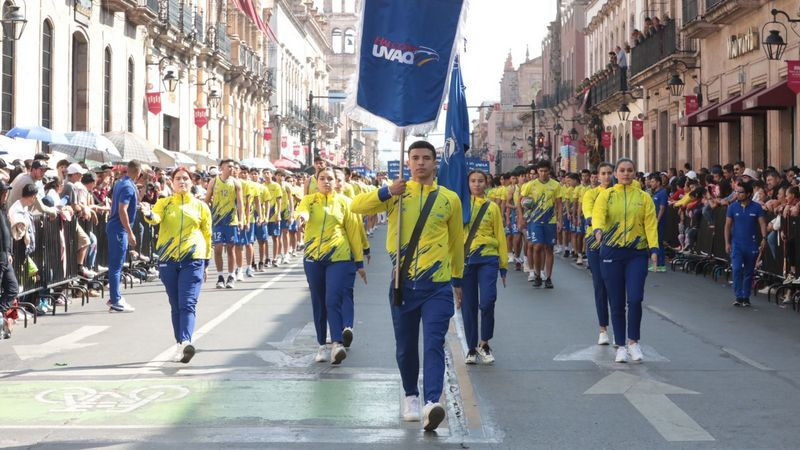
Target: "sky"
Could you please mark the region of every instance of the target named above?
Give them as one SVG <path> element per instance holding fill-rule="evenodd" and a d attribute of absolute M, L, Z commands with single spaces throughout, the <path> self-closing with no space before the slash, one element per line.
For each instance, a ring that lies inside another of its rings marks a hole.
<path fill-rule="evenodd" d="M 459 47 L 462 56 L 462 74 L 466 88 L 466 94 L 469 106 L 478 105 L 484 101 L 500 101 L 500 83 L 506 58 L 510 49 L 515 68 L 525 61 L 526 47 L 529 47 L 531 59 L 541 54 L 541 43 L 547 32 L 547 25 L 555 18 L 556 0 L 470 0 L 466 29 L 464 33 L 466 40 L 466 53 L 463 42 Z M 398 159 L 399 143 L 393 141 L 391 134 L 381 134 L 380 147 L 382 161 Z M 445 114 L 442 110 L 437 128 L 428 138 L 437 147 L 443 145 L 444 138 L 443 134 Z M 477 110 L 470 110 L 472 120 Z"/>

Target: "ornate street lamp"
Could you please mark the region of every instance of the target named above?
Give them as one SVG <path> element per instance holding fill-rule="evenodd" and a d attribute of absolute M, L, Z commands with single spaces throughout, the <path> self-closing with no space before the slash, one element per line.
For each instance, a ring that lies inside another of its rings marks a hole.
<path fill-rule="evenodd" d="M 6 7 L 0 20 L 0 24 L 2 24 L 3 30 L 4 38 L 15 41 L 20 39 L 27 23 L 26 15 L 27 9 L 27 3 L 23 0 L 23 4 L 25 5 L 25 10 L 21 12 L 19 5 L 10 5 Z"/>
<path fill-rule="evenodd" d="M 216 88 L 212 88 L 209 93 L 208 96 L 208 103 L 209 107 L 213 108 L 217 108 L 219 104 L 221 97 L 218 90 Z"/>
<path fill-rule="evenodd" d="M 163 78 L 163 82 L 165 87 L 168 92 L 172 93 L 176 90 L 179 80 L 175 70 L 171 68 L 168 68 Z"/>
<path fill-rule="evenodd" d="M 763 40 L 762 45 L 768 60 L 781 60 L 788 44 L 781 35 L 781 27 L 784 34 L 788 35 L 787 27 L 776 19 L 779 14 L 784 16 L 789 23 L 800 23 L 800 18 L 796 19 L 790 18 L 788 14 L 782 10 L 772 9 L 771 13 L 773 17 L 772 21 L 766 23 L 762 28 L 762 34 Z M 772 26 L 768 35 L 764 32 L 766 28 Z"/>
<path fill-rule="evenodd" d="M 555 130 L 556 135 L 560 135 L 563 130 L 563 128 L 561 124 L 560 123 L 556 123 L 554 127 L 554 132 Z"/>
<path fill-rule="evenodd" d="M 677 73 L 674 73 L 668 82 L 667 86 L 672 96 L 677 96 L 675 97 L 681 96 L 684 90 L 685 84 L 684 82 Z"/>
<path fill-rule="evenodd" d="M 577 141 L 577 140 L 579 136 L 579 133 L 574 127 L 570 130 L 569 135 L 570 137 L 573 142 Z"/>
<path fill-rule="evenodd" d="M 631 113 L 631 112 L 627 104 L 622 104 L 617 111 L 619 120 L 623 122 L 627 122 L 628 119 Z"/>

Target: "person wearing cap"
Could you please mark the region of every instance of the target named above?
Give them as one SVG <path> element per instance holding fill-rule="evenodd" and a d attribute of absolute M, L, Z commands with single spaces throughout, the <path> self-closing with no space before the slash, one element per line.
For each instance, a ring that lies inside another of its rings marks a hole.
<path fill-rule="evenodd" d="M 751 168 L 745 168 L 742 172 L 742 179 L 745 181 L 755 181 L 759 180 L 759 177 L 758 172 Z"/>
<path fill-rule="evenodd" d="M 34 184 L 37 189 L 37 197 L 31 208 L 35 212 L 44 213 L 51 217 L 57 214 L 57 209 L 44 205 L 41 201 L 45 194 L 44 189 L 44 184 L 42 181 L 46 173 L 49 168 L 45 162 L 41 160 L 36 160 L 31 163 L 31 170 L 27 173 L 23 173 L 14 178 L 11 184 L 12 189 L 9 194 L 8 203 L 13 204 L 22 197 L 22 191 L 24 186 L 28 184 Z"/>
<path fill-rule="evenodd" d="M 10 338 L 16 316 L 16 310 L 11 310 L 11 304 L 18 293 L 18 284 L 13 267 L 12 249 L 13 239 L 11 233 L 11 227 L 7 210 L 7 204 L 8 194 L 11 189 L 10 185 L 4 181 L 0 181 L 0 319 L 2 319 L 2 329 L 0 329 L 0 339 L 5 339 Z"/>
<path fill-rule="evenodd" d="M 62 198 L 66 198 L 66 204 L 71 207 L 76 214 L 75 220 L 77 220 L 76 231 L 77 249 L 76 260 L 79 266 L 79 275 L 89 278 L 93 278 L 97 274 L 85 268 L 84 263 L 91 244 L 91 239 L 82 225 L 87 224 L 93 217 L 93 212 L 88 204 L 88 191 L 81 183 L 81 178 L 87 171 L 79 163 L 72 163 L 67 167 L 66 174 L 66 180 L 61 194 Z"/>
<path fill-rule="evenodd" d="M 112 194 L 111 211 L 106 227 L 108 243 L 108 274 L 110 298 L 106 305 L 110 307 L 110 312 L 132 312 L 136 310 L 120 295 L 120 279 L 122 268 L 128 249 L 128 245 L 135 247 L 137 243 L 132 227 L 136 218 L 138 202 L 136 183 L 140 176 L 142 169 L 141 164 L 136 160 L 131 160 L 127 165 L 126 169 L 127 175 L 123 176 L 114 186 Z"/>

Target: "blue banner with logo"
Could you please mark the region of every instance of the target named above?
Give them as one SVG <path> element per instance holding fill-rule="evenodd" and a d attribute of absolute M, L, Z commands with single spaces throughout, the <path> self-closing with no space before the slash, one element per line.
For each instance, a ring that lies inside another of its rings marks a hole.
<path fill-rule="evenodd" d="M 467 0 L 363 0 L 362 17 L 357 53 L 358 69 L 349 89 L 346 109 L 349 116 L 359 122 L 384 129 L 389 125 L 412 134 L 426 134 L 434 128 L 448 87 L 448 81 L 460 30 L 465 18 Z"/>
<path fill-rule="evenodd" d="M 488 174 L 490 169 L 490 165 L 488 161 L 478 158 L 466 158 L 467 171 L 480 170 Z"/>
<path fill-rule="evenodd" d="M 444 149 L 437 173 L 438 184 L 455 192 L 461 198 L 463 219 L 465 224 L 469 222 L 471 216 L 470 207 L 470 193 L 467 175 L 466 152 L 470 144 L 470 125 L 464 86 L 458 59 L 456 59 L 452 72 L 445 128 L 445 144 Z"/>
<path fill-rule="evenodd" d="M 387 173 L 389 180 L 394 180 L 400 177 L 400 160 L 394 160 L 392 161 L 388 161 L 387 166 L 388 168 Z M 403 179 L 410 180 L 410 171 L 407 166 L 403 168 Z"/>

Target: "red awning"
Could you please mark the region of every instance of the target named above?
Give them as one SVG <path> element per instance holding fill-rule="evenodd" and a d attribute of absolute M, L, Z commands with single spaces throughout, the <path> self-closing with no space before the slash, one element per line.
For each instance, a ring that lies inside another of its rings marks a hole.
<path fill-rule="evenodd" d="M 720 106 L 719 111 L 719 117 L 732 118 L 736 117 L 762 114 L 758 111 L 743 111 L 745 101 L 759 94 L 765 90 L 762 86 L 760 88 L 753 90 L 746 94 L 740 95 Z"/>
<path fill-rule="evenodd" d="M 680 126 L 687 127 L 707 127 L 716 126 L 716 123 L 700 123 L 699 119 L 700 115 L 712 109 L 715 109 L 719 107 L 719 103 L 715 102 L 702 108 L 695 112 L 681 119 Z"/>
<path fill-rule="evenodd" d="M 762 91 L 758 94 L 745 100 L 743 104 L 743 110 L 751 112 L 786 109 L 796 106 L 797 96 L 788 86 L 788 82 L 784 81 L 776 85 Z"/>
<path fill-rule="evenodd" d="M 732 98 L 721 103 L 717 103 L 715 107 L 709 108 L 701 112 L 698 116 L 698 124 L 710 124 L 722 122 L 730 122 L 739 121 L 738 117 L 721 117 L 720 109 L 728 106 L 735 101 L 737 97 Z"/>
<path fill-rule="evenodd" d="M 237 8 L 241 10 L 256 26 L 267 38 L 273 40 L 277 45 L 279 42 L 277 37 L 268 24 L 262 20 L 261 16 L 252 0 L 233 0 L 233 2 Z"/>

